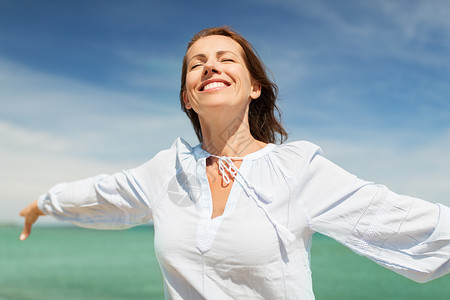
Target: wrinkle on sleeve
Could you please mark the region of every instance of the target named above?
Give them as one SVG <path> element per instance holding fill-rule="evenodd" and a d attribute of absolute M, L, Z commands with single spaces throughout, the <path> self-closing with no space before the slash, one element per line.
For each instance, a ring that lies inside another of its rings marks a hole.
<path fill-rule="evenodd" d="M 365 256 L 379 264 L 415 281 L 420 282 L 425 282 L 446 274 L 450 272 L 450 209 L 443 205 L 430 203 L 413 197 L 398 195 L 389 190 L 384 186 L 364 181 L 349 173 L 322 157 L 316 152 L 312 157 L 300 180 L 300 198 L 309 215 L 311 228 L 340 242 L 359 254 Z"/>
<path fill-rule="evenodd" d="M 41 196 L 38 201 L 39 208 L 45 213 L 54 217 L 59 220 L 69 221 L 80 227 L 99 229 L 123 229 L 147 223 L 151 220 L 151 206 L 149 201 L 137 183 L 131 171 L 124 171 L 111 175 L 101 175 L 69 183 L 62 183 L 57 185 L 50 189 L 48 193 Z"/>

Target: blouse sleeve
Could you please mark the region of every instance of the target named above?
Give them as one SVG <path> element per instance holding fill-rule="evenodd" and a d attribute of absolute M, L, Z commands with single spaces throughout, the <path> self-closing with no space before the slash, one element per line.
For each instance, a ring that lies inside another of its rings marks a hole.
<path fill-rule="evenodd" d="M 39 197 L 38 202 L 38 206 L 45 214 L 50 215 L 59 220 L 65 221 L 69 221 L 81 227 L 100 229 L 123 229 L 150 222 L 151 216 L 151 206 L 149 200 L 137 183 L 133 175 L 133 170 L 117 173 L 113 175 L 103 175 L 68 183 L 60 183 L 50 189 L 48 193 Z"/>
<path fill-rule="evenodd" d="M 321 156 L 319 149 L 310 158 L 303 174 L 301 190 L 301 197 L 311 230 L 328 236 L 340 242 L 359 254 L 367 257 L 377 263 L 417 282 L 425 282 L 446 274 L 450 272 L 450 208 L 443 205 L 430 203 L 413 197 L 398 195 L 389 190 L 384 186 L 361 180 L 337 166 Z"/>
<path fill-rule="evenodd" d="M 178 139 L 171 148 L 160 152 L 153 158 L 137 168 L 110 175 L 103 175 L 68 183 L 61 183 L 50 189 L 48 193 L 39 197 L 38 206 L 45 214 L 50 215 L 59 220 L 69 221 L 81 227 L 100 229 L 123 229 L 147 223 L 152 219 L 152 204 L 155 198 L 164 187 L 164 182 L 175 173 L 176 150 L 183 144 Z"/>

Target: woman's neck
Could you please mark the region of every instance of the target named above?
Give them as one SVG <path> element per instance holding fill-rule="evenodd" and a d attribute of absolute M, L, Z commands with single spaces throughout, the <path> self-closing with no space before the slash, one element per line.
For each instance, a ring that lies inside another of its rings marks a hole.
<path fill-rule="evenodd" d="M 245 113 L 243 117 L 236 116 L 236 117 L 221 120 L 217 118 L 208 122 L 200 117 L 201 129 L 202 127 L 203 143 L 202 148 L 211 154 L 219 156 L 238 157 L 242 157 L 265 147 L 266 143 L 257 140 L 251 135 L 248 120 Z"/>

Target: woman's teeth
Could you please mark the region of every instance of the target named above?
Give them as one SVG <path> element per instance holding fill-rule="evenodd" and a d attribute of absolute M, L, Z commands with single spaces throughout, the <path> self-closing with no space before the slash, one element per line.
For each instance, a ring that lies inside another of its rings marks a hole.
<path fill-rule="evenodd" d="M 221 82 L 214 82 L 207 84 L 203 89 L 204 91 L 210 89 L 220 87 L 227 87 L 227 85 L 225 83 Z"/>

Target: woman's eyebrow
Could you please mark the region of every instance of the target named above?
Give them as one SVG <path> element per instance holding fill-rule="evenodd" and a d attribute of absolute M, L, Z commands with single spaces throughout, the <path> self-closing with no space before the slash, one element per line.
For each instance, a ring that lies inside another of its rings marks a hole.
<path fill-rule="evenodd" d="M 225 54 L 231 54 L 237 57 L 237 55 L 233 52 L 229 50 L 221 50 L 216 52 L 216 56 L 219 57 Z M 188 62 L 192 61 L 192 60 L 197 58 L 198 59 L 206 59 L 206 55 L 202 53 L 198 53 L 200 54 L 196 54 L 190 58 Z"/>
<path fill-rule="evenodd" d="M 197 54 L 190 58 L 189 61 L 189 62 L 196 58 L 201 58 L 205 59 L 206 57 L 206 55 L 201 53 L 199 54 Z"/>
<path fill-rule="evenodd" d="M 218 56 L 218 57 L 223 55 L 226 54 L 231 54 L 237 57 L 237 55 L 233 52 L 229 50 L 220 50 L 222 51 L 218 51 L 216 55 Z"/>

